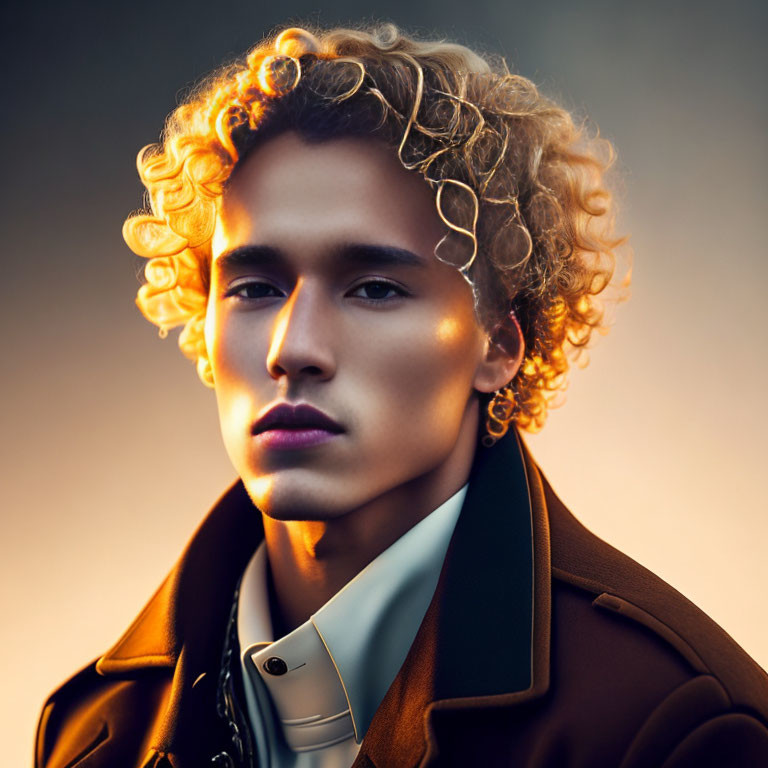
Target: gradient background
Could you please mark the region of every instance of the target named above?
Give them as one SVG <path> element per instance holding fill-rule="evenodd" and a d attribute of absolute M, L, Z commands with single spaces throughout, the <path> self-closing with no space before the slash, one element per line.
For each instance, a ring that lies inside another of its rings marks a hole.
<path fill-rule="evenodd" d="M 595 348 L 589 368 L 575 372 L 566 408 L 554 411 L 545 431 L 527 442 L 560 495 L 584 524 L 681 590 L 716 620 L 763 666 L 768 666 L 766 450 L 766 255 L 766 5 L 755 3 L 489 2 L 362 3 L 336 0 L 323 6 L 297 0 L 271 5 L 255 2 L 157 0 L 113 8 L 102 2 L 2 4 L 2 107 L 2 389 L 2 626 L 0 733 L 5 766 L 29 764 L 35 720 L 47 692 L 114 642 L 158 585 L 211 503 L 234 477 L 219 436 L 214 400 L 171 340 L 162 341 L 134 307 L 138 262 L 120 239 L 122 220 L 143 201 L 133 159 L 140 146 L 155 140 L 181 89 L 222 61 L 246 49 L 274 24 L 310 18 L 329 24 L 373 16 L 506 55 L 508 63 L 575 110 L 588 113 L 618 148 L 624 181 L 622 228 L 632 234 L 635 253 L 633 298 L 617 312 L 617 326 Z"/>

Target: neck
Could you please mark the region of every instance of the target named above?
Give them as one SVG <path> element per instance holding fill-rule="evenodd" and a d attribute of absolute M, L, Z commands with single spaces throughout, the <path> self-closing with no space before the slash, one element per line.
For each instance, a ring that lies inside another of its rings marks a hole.
<path fill-rule="evenodd" d="M 468 410 L 457 441 L 447 459 L 430 471 L 392 489 L 361 506 L 339 517 L 325 520 L 277 520 L 263 515 L 269 570 L 269 589 L 273 626 L 276 639 L 304 623 L 362 569 L 409 530 L 457 492 L 467 482 L 474 457 L 479 416 L 477 407 Z"/>

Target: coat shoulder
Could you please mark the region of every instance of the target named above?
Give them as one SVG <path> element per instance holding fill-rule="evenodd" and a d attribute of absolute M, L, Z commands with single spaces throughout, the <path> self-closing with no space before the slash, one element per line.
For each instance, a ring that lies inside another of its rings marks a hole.
<path fill-rule="evenodd" d="M 545 477 L 541 475 L 550 526 L 553 591 L 568 592 L 570 600 L 590 605 L 589 614 L 595 617 L 594 625 L 615 627 L 617 633 L 641 633 L 654 639 L 653 647 L 659 649 L 658 655 L 675 656 L 689 668 L 692 677 L 704 675 L 715 679 L 733 709 L 755 714 L 768 724 L 768 675 L 727 633 L 691 601 L 650 571 L 591 532 L 570 513 L 554 492 Z M 613 616 L 617 621 L 606 623 L 597 616 Z"/>

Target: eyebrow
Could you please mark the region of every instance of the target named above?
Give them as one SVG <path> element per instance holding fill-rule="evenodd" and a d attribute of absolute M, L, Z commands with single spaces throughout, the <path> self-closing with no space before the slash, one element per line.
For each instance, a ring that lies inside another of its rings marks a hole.
<path fill-rule="evenodd" d="M 425 258 L 411 251 L 394 246 L 352 243 L 342 245 L 333 251 L 332 258 L 340 263 L 364 267 L 404 266 L 425 268 L 427 264 Z M 224 252 L 213 261 L 214 268 L 222 272 L 244 267 L 278 265 L 287 261 L 283 252 L 270 246 L 251 244 L 237 247 Z"/>

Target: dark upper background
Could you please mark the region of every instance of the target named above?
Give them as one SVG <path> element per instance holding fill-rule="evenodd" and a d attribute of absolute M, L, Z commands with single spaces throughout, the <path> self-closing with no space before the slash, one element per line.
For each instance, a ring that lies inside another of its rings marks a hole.
<path fill-rule="evenodd" d="M 586 372 L 576 371 L 565 408 L 554 411 L 546 430 L 528 443 L 565 501 L 593 530 L 663 576 L 711 614 L 763 665 L 768 665 L 768 620 L 761 609 L 768 572 L 764 551 L 768 525 L 762 487 L 768 430 L 765 353 L 766 217 L 766 9 L 759 2 L 491 2 L 353 3 L 340 0 L 322 6 L 293 0 L 281 4 L 162 0 L 117 5 L 101 2 L 3 3 L 0 22 L 2 221 L 3 420 L 2 463 L 2 717 L 6 764 L 28 762 L 35 717 L 46 692 L 113 642 L 157 585 L 210 504 L 233 476 L 219 438 L 214 400 L 170 339 L 162 342 L 133 306 L 139 263 L 120 239 L 122 220 L 143 201 L 133 159 L 141 145 L 154 141 L 183 88 L 224 60 L 242 52 L 274 25 L 308 18 L 331 24 L 374 18 L 393 21 L 414 32 L 446 37 L 507 56 L 509 65 L 579 112 L 586 112 L 617 145 L 624 180 L 622 227 L 632 233 L 635 256 L 633 299 L 618 310 L 616 328 L 598 344 Z"/>

